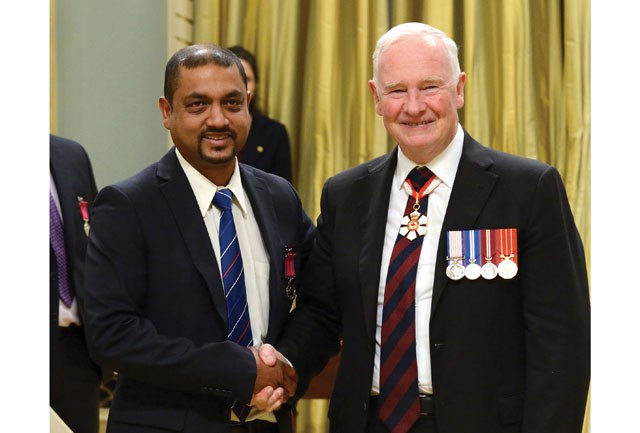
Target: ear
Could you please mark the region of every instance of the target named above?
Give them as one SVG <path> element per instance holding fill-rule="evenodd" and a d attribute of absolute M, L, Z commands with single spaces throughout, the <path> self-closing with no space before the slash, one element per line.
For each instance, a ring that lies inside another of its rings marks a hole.
<path fill-rule="evenodd" d="M 457 109 L 461 109 L 464 105 L 464 86 L 466 82 L 466 73 L 462 72 L 459 77 L 458 82 L 456 85 L 456 107 Z"/>
<path fill-rule="evenodd" d="M 159 98 L 159 107 L 162 117 L 163 125 L 166 129 L 170 129 L 171 119 L 170 120 L 172 111 L 171 105 L 167 99 L 164 96 Z"/>
<path fill-rule="evenodd" d="M 253 94 L 248 90 L 247 91 L 247 106 L 248 108 L 253 98 Z"/>
<path fill-rule="evenodd" d="M 379 115 L 382 115 L 382 112 L 380 104 L 380 100 L 374 80 L 369 80 L 368 84 L 373 96 L 376 109 L 376 113 Z"/>

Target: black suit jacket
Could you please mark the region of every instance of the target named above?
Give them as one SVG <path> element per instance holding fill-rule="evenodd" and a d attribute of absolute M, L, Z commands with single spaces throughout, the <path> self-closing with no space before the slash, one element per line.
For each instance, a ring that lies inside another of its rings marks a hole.
<path fill-rule="evenodd" d="M 212 245 L 192 190 L 172 148 L 162 159 L 131 178 L 102 190 L 98 196 L 92 216 L 92 229 L 87 256 L 86 322 L 92 356 L 117 370 L 119 377 L 108 423 L 109 432 L 137 431 L 135 426 L 141 429 L 158 428 L 186 432 L 226 432 L 229 424 L 231 402 L 237 400 L 248 403 L 251 399 L 256 375 L 255 359 L 247 349 L 227 340 L 227 318 L 224 292 Z M 270 306 L 267 342 L 275 343 L 288 317 L 292 302 L 285 296 L 284 257 L 287 246 L 297 251 L 296 267 L 300 270 L 312 242 L 313 222 L 306 216 L 293 186 L 283 179 L 241 164 L 240 171 L 243 186 L 252 205 L 270 260 L 269 294 Z M 281 410 L 278 415 L 281 432 L 291 431 L 291 410 Z"/>
<path fill-rule="evenodd" d="M 485 148 L 465 133 L 463 151 L 444 220 L 438 249 L 429 332 L 433 384 L 436 403 L 436 420 L 439 433 L 547 432 L 560 433 L 581 433 L 590 372 L 589 349 L 590 305 L 583 248 L 558 171 L 546 164 Z M 304 382 L 321 368 L 343 338 L 343 351 L 329 412 L 331 432 L 357 433 L 365 431 L 373 370 L 379 273 L 381 258 L 391 183 L 397 160 L 396 150 L 329 179 L 324 186 L 316 241 L 293 319 L 279 347 L 296 367 Z M 446 234 L 450 230 L 518 228 L 519 273 L 512 279 L 449 280 L 446 275 Z"/>
<path fill-rule="evenodd" d="M 260 169 L 269 173 L 275 174 L 280 176 L 291 182 L 291 163 L 290 144 L 288 134 L 284 125 L 272 119 L 266 117 L 257 113 L 252 113 L 252 123 L 246 143 L 239 161 Z"/>
<path fill-rule="evenodd" d="M 100 373 L 99 367 L 90 359 L 82 327 L 62 328 L 58 327 L 59 303 L 56 260 L 53 251 L 50 246 L 50 405 L 73 430 L 79 432 L 98 432 L 98 416 Z M 83 298 L 83 288 L 84 266 L 87 238 L 78 201 L 79 196 L 91 205 L 97 193 L 96 186 L 90 160 L 81 145 L 74 141 L 50 135 L 50 169 L 56 186 L 62 215 L 65 246 L 71 284 L 77 300 L 80 319 L 84 321 Z"/>

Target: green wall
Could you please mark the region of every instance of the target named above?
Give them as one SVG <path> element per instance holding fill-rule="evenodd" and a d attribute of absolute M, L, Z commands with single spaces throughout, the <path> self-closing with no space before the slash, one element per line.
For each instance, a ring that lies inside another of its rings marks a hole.
<path fill-rule="evenodd" d="M 58 123 L 57 134 L 80 142 L 86 149 L 92 161 L 97 184 L 100 188 L 130 176 L 161 157 L 167 149 L 168 135 L 162 124 L 157 102 L 163 91 L 164 68 L 167 58 L 167 6 L 164 0 L 56 0 L 56 30 L 58 81 Z"/>

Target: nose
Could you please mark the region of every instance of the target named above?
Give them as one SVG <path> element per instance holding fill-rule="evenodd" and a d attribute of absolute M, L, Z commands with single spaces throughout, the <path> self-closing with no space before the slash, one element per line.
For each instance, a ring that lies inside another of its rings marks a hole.
<path fill-rule="evenodd" d="M 220 128 L 224 127 L 228 125 L 228 120 L 222 107 L 218 104 L 211 104 L 206 121 L 206 125 L 213 127 Z"/>
<path fill-rule="evenodd" d="M 408 114 L 412 115 L 416 115 L 421 113 L 426 110 L 426 104 L 423 97 L 417 89 L 408 89 L 406 96 L 406 100 L 404 106 L 404 111 Z"/>

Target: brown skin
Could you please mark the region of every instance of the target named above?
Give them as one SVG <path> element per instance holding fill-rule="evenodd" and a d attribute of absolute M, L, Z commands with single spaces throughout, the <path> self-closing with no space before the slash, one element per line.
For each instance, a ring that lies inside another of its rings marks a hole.
<path fill-rule="evenodd" d="M 248 348 L 252 351 L 256 360 L 258 370 L 256 382 L 254 386 L 254 394 L 258 393 L 265 388 L 269 386 L 278 387 L 276 386 L 283 386 L 285 400 L 290 396 L 294 395 L 297 385 L 297 373 L 294 368 L 289 365 L 282 356 L 274 348 L 273 353 L 265 354 L 265 350 L 273 347 L 269 345 L 264 345 L 260 352 L 253 347 Z"/>
<path fill-rule="evenodd" d="M 197 170 L 208 179 L 218 186 L 226 186 L 234 172 L 237 152 L 245 145 L 251 124 L 248 108 L 251 97 L 237 67 L 233 66 L 227 67 L 214 64 L 208 64 L 190 69 L 180 67 L 178 82 L 172 101 L 168 101 L 164 96 L 159 99 L 159 108 L 162 115 L 164 127 L 169 130 L 173 141 L 183 157 Z M 248 347 L 256 359 L 257 373 L 254 389 L 256 399 L 251 403 L 263 410 L 276 411 L 295 391 L 297 383 L 297 372 L 269 345 L 264 345 L 266 363 L 254 347 Z"/>
<path fill-rule="evenodd" d="M 221 186 L 227 185 L 235 167 L 236 154 L 245 144 L 251 124 L 248 106 L 251 97 L 243 81 L 239 71 L 235 66 L 226 67 L 213 64 L 208 64 L 191 69 L 181 68 L 178 83 L 171 102 L 162 96 L 159 100 L 159 106 L 163 119 L 163 126 L 170 131 L 173 142 L 184 158 L 197 170 L 215 184 Z"/>

